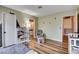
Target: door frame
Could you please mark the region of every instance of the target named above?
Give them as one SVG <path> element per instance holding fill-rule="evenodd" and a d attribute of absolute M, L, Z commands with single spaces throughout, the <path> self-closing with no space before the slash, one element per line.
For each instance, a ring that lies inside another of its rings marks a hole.
<path fill-rule="evenodd" d="M 65 17 L 72 17 L 72 32 L 74 32 L 74 16 L 63 16 L 62 19 L 62 23 L 61 27 L 62 25 L 61 31 L 61 35 L 62 41 L 63 43 L 63 39 L 64 33 L 63 35 L 64 29 L 63 31 L 64 27 L 63 24 L 64 26 L 64 21 L 63 21 Z"/>
<path fill-rule="evenodd" d="M 35 39 L 36 36 L 35 33 L 36 33 L 35 24 L 35 19 L 34 18 L 30 18 L 29 21 L 30 23 L 30 20 L 33 20 L 34 24 L 34 35 L 33 33 Z"/>

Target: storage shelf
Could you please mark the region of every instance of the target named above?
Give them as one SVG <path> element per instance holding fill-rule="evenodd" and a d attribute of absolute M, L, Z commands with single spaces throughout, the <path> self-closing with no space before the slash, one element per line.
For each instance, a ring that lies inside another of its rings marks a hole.
<path fill-rule="evenodd" d="M 79 38 L 77 37 L 71 37 L 70 35 L 69 40 L 69 44 L 68 42 L 69 46 L 68 44 L 69 48 L 67 49 L 69 49 L 69 53 L 72 54 L 79 54 Z M 75 36 L 79 35 L 79 34 L 76 35 L 75 33 Z"/>
<path fill-rule="evenodd" d="M 29 31 L 25 28 L 27 27 L 20 27 L 19 29 L 18 27 L 17 33 L 18 39 L 18 43 L 29 42 L 29 35 L 27 31 Z"/>

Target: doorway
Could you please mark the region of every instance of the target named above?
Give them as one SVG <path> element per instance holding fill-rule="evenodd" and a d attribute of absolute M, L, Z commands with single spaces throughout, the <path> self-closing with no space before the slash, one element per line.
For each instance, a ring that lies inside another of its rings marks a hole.
<path fill-rule="evenodd" d="M 31 38 L 35 38 L 35 20 L 31 19 L 29 19 L 29 35 Z"/>
<path fill-rule="evenodd" d="M 62 28 L 63 33 L 62 31 L 63 37 L 62 35 L 63 38 L 62 43 L 62 47 L 69 49 L 68 48 L 68 35 L 69 33 L 73 33 L 74 31 L 74 16 L 67 16 L 63 17 L 63 30 Z"/>

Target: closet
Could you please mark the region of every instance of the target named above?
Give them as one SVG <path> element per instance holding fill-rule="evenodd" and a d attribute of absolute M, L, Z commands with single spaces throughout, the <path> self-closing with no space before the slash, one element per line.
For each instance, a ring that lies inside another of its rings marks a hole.
<path fill-rule="evenodd" d="M 13 13 L 0 13 L 0 47 L 4 47 L 12 45 L 17 43 L 17 35 L 16 22 L 16 15 Z"/>

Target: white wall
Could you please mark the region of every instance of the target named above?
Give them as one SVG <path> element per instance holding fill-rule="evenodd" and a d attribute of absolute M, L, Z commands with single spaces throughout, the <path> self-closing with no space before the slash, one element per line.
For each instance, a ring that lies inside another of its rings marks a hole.
<path fill-rule="evenodd" d="M 43 31 L 46 35 L 48 39 L 54 40 L 62 42 L 62 20 L 64 16 L 75 16 L 75 18 L 73 19 L 77 20 L 75 19 L 76 17 L 76 11 L 74 10 L 70 11 L 68 11 L 59 13 L 49 16 L 39 17 L 38 22 L 38 29 L 42 29 Z M 76 31 L 77 29 L 74 30 Z M 76 28 L 76 24 L 75 27 Z"/>

